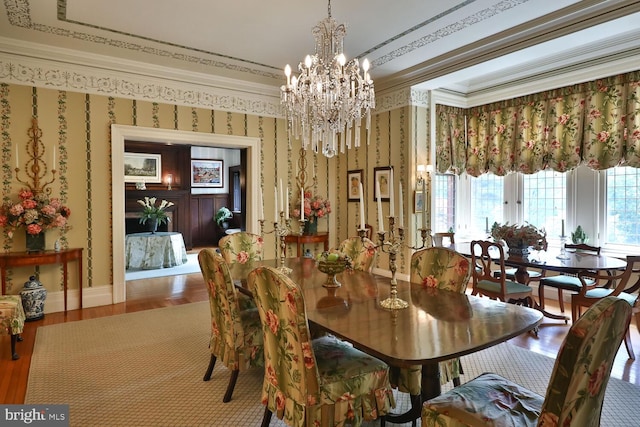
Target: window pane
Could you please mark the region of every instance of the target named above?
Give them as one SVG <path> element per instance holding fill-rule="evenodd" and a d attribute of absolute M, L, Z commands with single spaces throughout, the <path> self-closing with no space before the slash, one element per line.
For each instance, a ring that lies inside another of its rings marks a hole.
<path fill-rule="evenodd" d="M 542 171 L 531 175 L 523 175 L 523 186 L 524 190 L 523 199 L 523 220 L 539 228 L 544 228 L 547 232 L 548 238 L 555 238 L 561 235 L 562 220 L 566 219 L 566 174 L 553 171 Z M 565 236 L 569 231 L 565 229 Z"/>
<path fill-rule="evenodd" d="M 479 177 L 470 177 L 471 191 L 471 207 L 470 224 L 471 230 L 478 232 L 485 232 L 487 227 L 490 229 L 494 222 L 503 223 L 503 205 L 504 177 L 497 176 L 492 174 L 484 174 Z"/>
<path fill-rule="evenodd" d="M 638 212 L 640 212 L 640 169 L 628 167 L 615 167 L 607 170 L 607 184 L 606 188 L 607 196 L 607 205 L 606 209 L 607 225 L 606 242 L 613 244 L 627 244 L 640 245 L 640 222 L 638 219 Z"/>
<path fill-rule="evenodd" d="M 451 228 L 455 231 L 455 211 L 456 189 L 456 176 L 449 174 L 435 174 L 435 188 L 434 192 L 435 200 L 435 204 L 434 211 L 435 221 L 433 229 L 434 232 L 443 232 L 447 231 Z"/>

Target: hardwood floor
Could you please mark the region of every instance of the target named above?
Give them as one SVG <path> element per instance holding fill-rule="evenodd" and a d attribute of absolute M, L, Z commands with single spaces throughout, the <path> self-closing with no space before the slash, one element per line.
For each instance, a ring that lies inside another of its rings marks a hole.
<path fill-rule="evenodd" d="M 26 323 L 23 340 L 16 345 L 21 358 L 12 362 L 10 355 L 10 341 L 8 336 L 0 336 L 0 402 L 4 404 L 20 404 L 24 402 L 31 359 L 37 327 L 133 312 L 195 302 L 208 299 L 202 277 L 199 273 L 187 275 L 138 280 L 127 282 L 127 302 L 118 304 L 70 311 L 66 313 L 53 313 L 45 315 L 44 319 Z M 513 344 L 554 358 L 570 326 L 546 318 L 540 329 L 537 338 L 531 334 L 525 334 L 510 340 Z M 629 360 L 623 343 L 618 353 L 612 372 L 612 376 L 640 386 L 640 375 L 639 362 Z M 635 353 L 640 356 L 640 336 L 634 322 L 631 333 Z M 547 309 L 552 312 L 559 312 L 558 306 L 552 300 L 547 302 Z"/>

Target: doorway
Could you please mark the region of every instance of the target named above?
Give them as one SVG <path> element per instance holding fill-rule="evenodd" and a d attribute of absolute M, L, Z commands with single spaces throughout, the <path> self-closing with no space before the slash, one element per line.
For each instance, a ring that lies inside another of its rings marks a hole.
<path fill-rule="evenodd" d="M 124 247 L 125 223 L 124 147 L 124 143 L 127 139 L 146 142 L 198 145 L 226 148 L 233 148 L 246 149 L 246 166 L 245 197 L 255 207 L 258 203 L 260 144 L 259 138 L 212 134 L 123 125 L 111 125 L 112 185 L 112 256 L 113 286 L 112 303 L 118 303 L 126 301 Z M 258 219 L 254 209 L 249 212 L 245 212 L 247 231 L 257 233 L 259 229 Z"/>

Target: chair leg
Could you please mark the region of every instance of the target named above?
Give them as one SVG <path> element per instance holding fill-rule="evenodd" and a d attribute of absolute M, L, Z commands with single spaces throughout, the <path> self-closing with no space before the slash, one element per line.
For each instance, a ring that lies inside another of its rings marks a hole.
<path fill-rule="evenodd" d="M 538 287 L 539 300 L 539 304 L 540 308 L 544 310 L 545 308 L 544 289 L 544 285 L 543 287 L 542 282 L 539 282 Z"/>
<path fill-rule="evenodd" d="M 206 372 L 203 378 L 203 381 L 209 381 L 210 379 L 216 363 L 217 357 L 213 354 L 211 354 L 210 362 Z"/>
<path fill-rule="evenodd" d="M 266 405 L 265 407 L 265 411 L 264 413 L 262 422 L 261 427 L 267 427 L 269 426 L 272 414 L 272 413 Z"/>
<path fill-rule="evenodd" d="M 16 351 L 16 341 L 20 339 L 18 334 L 11 334 L 11 345 L 10 343 L 11 348 L 12 360 L 16 360 L 20 358 L 19 354 Z"/>
<path fill-rule="evenodd" d="M 635 356 L 634 351 L 632 345 L 630 334 L 630 330 L 629 327 L 627 327 L 624 339 L 625 346 L 627 350 L 630 359 L 635 360 Z"/>
<path fill-rule="evenodd" d="M 231 377 L 225 394 L 223 398 L 223 402 L 226 403 L 230 401 L 232 396 L 237 379 L 238 378 L 239 370 L 233 370 L 231 374 Z"/>
<path fill-rule="evenodd" d="M 560 309 L 563 314 L 565 310 L 563 298 L 563 292 L 561 288 L 558 288 L 558 300 Z"/>

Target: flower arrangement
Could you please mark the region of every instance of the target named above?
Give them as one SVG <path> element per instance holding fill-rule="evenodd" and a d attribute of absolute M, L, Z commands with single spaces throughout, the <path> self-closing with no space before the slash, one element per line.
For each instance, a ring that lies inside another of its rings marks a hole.
<path fill-rule="evenodd" d="M 499 225 L 496 221 L 491 228 L 491 236 L 496 240 L 504 240 L 510 249 L 516 248 L 525 248 L 532 247 L 536 250 L 541 250 L 546 249 L 547 245 L 545 229 L 539 229 L 531 224 L 519 225 L 514 224 L 512 225 L 509 224 Z"/>
<path fill-rule="evenodd" d="M 157 198 L 153 197 L 154 198 L 145 197 L 144 200 L 138 200 L 137 202 L 143 206 L 143 210 L 140 217 L 139 223 L 146 224 L 147 220 L 157 220 L 157 224 L 161 224 L 166 223 L 171 221 L 167 214 L 165 210 L 170 207 L 174 205 L 174 203 L 162 200 L 159 206 L 155 206 Z"/>
<path fill-rule="evenodd" d="M 321 218 L 332 212 L 331 211 L 331 205 L 329 200 L 321 196 L 312 196 L 311 192 L 305 191 L 304 196 L 305 196 L 304 205 L 304 217 L 310 222 L 315 222 L 317 218 Z M 300 218 L 300 204 L 292 210 L 292 216 L 295 218 Z"/>
<path fill-rule="evenodd" d="M 8 202 L 4 203 L 0 209 L 0 226 L 12 228 L 9 232 L 11 237 L 14 229 L 24 227 L 28 235 L 37 235 L 45 230 L 58 227 L 63 228 L 67 227 L 67 219 L 71 213 L 70 209 L 66 206 L 62 204 L 59 198 L 50 198 L 44 193 L 35 194 L 32 190 L 24 188 L 20 190 L 18 203 Z"/>

